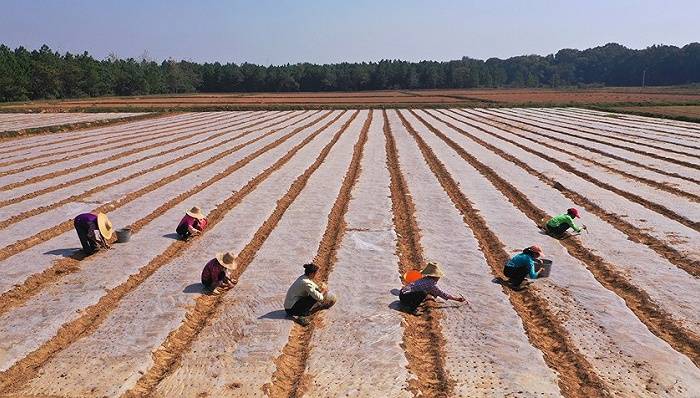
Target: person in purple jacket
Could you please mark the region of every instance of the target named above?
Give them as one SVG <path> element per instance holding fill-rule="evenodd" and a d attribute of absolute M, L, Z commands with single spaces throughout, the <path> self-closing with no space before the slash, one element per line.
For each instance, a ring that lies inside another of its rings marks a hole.
<path fill-rule="evenodd" d="M 201 281 L 204 286 L 205 293 L 210 293 L 220 286 L 228 287 L 236 283 L 237 281 L 231 278 L 231 272 L 237 268 L 237 263 L 234 254 L 230 252 L 225 253 L 217 253 L 214 259 L 210 260 L 205 266 L 201 275 Z"/>
<path fill-rule="evenodd" d="M 190 237 L 200 235 L 207 225 L 207 219 L 200 207 L 194 206 L 187 212 L 178 225 L 176 229 L 176 232 L 181 240 L 187 241 Z"/>
<path fill-rule="evenodd" d="M 444 274 L 439 263 L 431 260 L 422 271 L 421 269 L 422 278 L 408 284 L 401 289 L 399 295 L 400 304 L 404 309 L 413 314 L 417 314 L 417 310 L 421 303 L 430 295 L 434 297 L 440 297 L 446 300 L 451 300 L 461 302 L 465 301 L 464 296 L 454 296 L 443 291 L 437 286 L 439 280 Z"/>
<path fill-rule="evenodd" d="M 112 224 L 105 214 L 100 212 L 96 214 L 92 213 L 83 213 L 74 218 L 74 226 L 82 246 L 82 250 L 86 255 L 90 255 L 102 248 L 110 248 L 109 241 L 112 237 L 113 229 Z"/>

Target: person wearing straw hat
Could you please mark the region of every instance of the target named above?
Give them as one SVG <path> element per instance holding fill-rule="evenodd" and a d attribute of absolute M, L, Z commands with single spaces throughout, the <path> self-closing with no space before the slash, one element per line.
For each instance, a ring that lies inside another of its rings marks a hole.
<path fill-rule="evenodd" d="M 214 259 L 210 260 L 205 266 L 201 275 L 201 281 L 204 286 L 206 292 L 213 292 L 218 286 L 229 287 L 237 282 L 231 278 L 231 272 L 237 268 L 237 264 L 234 253 L 229 252 L 224 253 L 217 253 Z"/>
<path fill-rule="evenodd" d="M 206 227 L 208 222 L 201 208 L 197 206 L 194 206 L 187 212 L 180 222 L 176 230 L 177 233 L 180 239 L 187 241 L 191 237 L 200 234 Z"/>
<path fill-rule="evenodd" d="M 113 228 L 112 224 L 105 214 L 101 213 L 83 213 L 74 218 L 74 226 L 82 246 L 82 250 L 86 255 L 90 255 L 102 248 L 111 248 L 108 241 L 112 238 Z"/>
<path fill-rule="evenodd" d="M 312 263 L 304 264 L 304 274 L 298 277 L 289 288 L 286 294 L 284 302 L 284 306 L 286 313 L 302 326 L 307 326 L 309 322 L 308 316 L 318 311 L 327 309 L 331 307 L 336 303 L 336 297 L 328 292 L 325 283 L 318 284 L 312 279 L 316 277 L 319 267 Z"/>
<path fill-rule="evenodd" d="M 551 237 L 559 238 L 563 237 L 567 230 L 571 228 L 578 233 L 587 228 L 586 226 L 578 227 L 574 222 L 574 218 L 580 218 L 579 211 L 575 208 L 570 208 L 564 213 L 551 218 L 544 224 L 543 228 Z"/>
<path fill-rule="evenodd" d="M 509 283 L 512 288 L 516 289 L 520 289 L 520 286 L 527 275 L 531 279 L 536 279 L 544 268 L 536 271 L 535 263 L 542 263 L 539 259 L 543 254 L 542 249 L 538 246 L 531 246 L 526 248 L 520 253 L 512 257 L 505 266 L 503 272 L 505 276 L 509 278 Z"/>
<path fill-rule="evenodd" d="M 437 286 L 439 279 L 443 277 L 444 273 L 440 264 L 434 261 L 430 261 L 421 271 L 422 278 L 408 284 L 401 289 L 399 295 L 399 299 L 402 306 L 411 313 L 415 314 L 421 303 L 430 295 L 434 297 L 440 297 L 446 300 L 451 300 L 461 302 L 466 301 L 463 296 L 454 296 L 443 291 Z"/>

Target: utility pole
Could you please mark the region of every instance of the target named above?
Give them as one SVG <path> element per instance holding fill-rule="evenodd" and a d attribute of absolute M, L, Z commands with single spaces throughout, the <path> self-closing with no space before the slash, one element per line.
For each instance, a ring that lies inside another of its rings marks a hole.
<path fill-rule="evenodd" d="M 642 88 L 646 87 L 645 86 L 645 81 L 646 69 L 643 70 L 642 83 Z"/>

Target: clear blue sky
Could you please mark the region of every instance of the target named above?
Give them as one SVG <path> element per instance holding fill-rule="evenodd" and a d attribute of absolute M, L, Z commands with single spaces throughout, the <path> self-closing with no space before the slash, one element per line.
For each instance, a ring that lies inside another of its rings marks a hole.
<path fill-rule="evenodd" d="M 235 1 L 126 0 L 104 1 L 78 1 L 0 0 L 0 42 L 14 48 L 20 44 L 32 50 L 46 44 L 58 51 L 81 52 L 85 50 L 102 59 L 112 52 L 121 57 L 137 57 L 147 51 L 154 60 L 170 58 L 196 61 L 249 62 L 261 64 L 281 64 L 307 61 L 319 63 L 389 59 L 420 60 L 449 60 L 469 56 L 474 58 L 505 57 L 526 54 L 550 54 L 562 48 L 585 48 L 616 42 L 634 48 L 642 48 L 655 44 L 683 45 L 700 39 L 700 0 L 635 1 L 631 0 L 547 1 L 536 0 L 448 1 L 380 1 L 358 0 L 336 1 Z"/>

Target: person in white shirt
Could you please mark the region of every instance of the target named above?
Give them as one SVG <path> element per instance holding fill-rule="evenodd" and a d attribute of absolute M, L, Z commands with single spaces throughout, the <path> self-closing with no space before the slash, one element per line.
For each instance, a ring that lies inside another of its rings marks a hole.
<path fill-rule="evenodd" d="M 304 274 L 297 278 L 290 287 L 287 292 L 284 303 L 284 307 L 287 314 L 295 319 L 301 326 L 306 326 L 310 323 L 308 317 L 315 312 L 327 309 L 335 305 L 336 299 L 332 294 L 328 293 L 325 283 L 317 284 L 313 279 L 317 274 L 319 267 L 312 263 L 304 264 Z"/>

